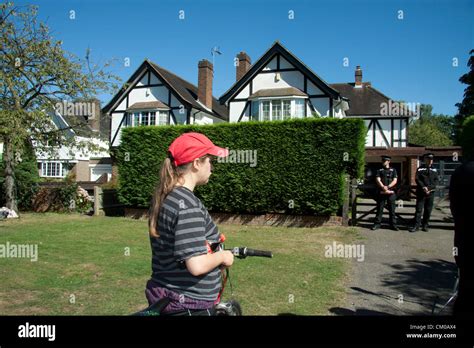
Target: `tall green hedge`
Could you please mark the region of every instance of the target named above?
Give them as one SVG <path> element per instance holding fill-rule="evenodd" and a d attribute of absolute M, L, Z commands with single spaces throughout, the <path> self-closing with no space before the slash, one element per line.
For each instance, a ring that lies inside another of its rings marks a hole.
<path fill-rule="evenodd" d="M 203 126 L 192 125 L 153 127 L 146 126 L 123 129 L 121 143 L 116 153 L 119 169 L 119 199 L 126 205 L 136 207 L 149 207 L 151 197 L 158 180 L 160 167 L 170 144 L 176 137 L 185 132 L 194 131 L 202 133 L 209 137 L 216 145 L 234 150 L 257 150 L 257 165 L 253 167 L 248 163 L 216 163 L 209 183 L 196 189 L 195 193 L 210 211 L 219 212 L 246 213 L 283 212 L 290 214 L 307 214 L 328 215 L 337 213 L 342 204 L 343 178 L 345 173 L 355 177 L 362 177 L 364 162 L 364 149 L 366 130 L 363 120 L 349 119 L 317 119 L 310 118 L 289 121 L 229 123 Z"/>

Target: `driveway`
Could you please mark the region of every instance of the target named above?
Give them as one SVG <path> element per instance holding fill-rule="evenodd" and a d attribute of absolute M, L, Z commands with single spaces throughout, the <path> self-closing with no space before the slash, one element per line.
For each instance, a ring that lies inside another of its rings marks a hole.
<path fill-rule="evenodd" d="M 432 214 L 432 226 L 428 232 L 419 231 L 414 233 L 410 233 L 407 226 L 401 226 L 400 231 L 394 231 L 387 228 L 374 231 L 370 230 L 371 223 L 359 223 L 359 230 L 361 238 L 357 243 L 365 245 L 365 257 L 362 262 L 352 259 L 351 264 L 352 268 L 347 289 L 346 305 L 342 308 L 331 308 L 330 312 L 337 315 L 431 315 L 433 310 L 437 314 L 452 294 L 457 274 L 457 268 L 455 264 L 452 250 L 454 234 L 453 225 L 450 220 L 449 202 L 441 202 L 437 201 Z M 441 314 L 450 314 L 452 307 L 448 305 Z"/>

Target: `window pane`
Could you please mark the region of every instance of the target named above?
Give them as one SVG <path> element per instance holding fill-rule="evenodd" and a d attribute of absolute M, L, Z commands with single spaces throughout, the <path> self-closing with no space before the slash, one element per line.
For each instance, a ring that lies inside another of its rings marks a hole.
<path fill-rule="evenodd" d="M 156 113 L 154 112 L 150 112 L 150 125 L 156 125 Z"/>
<path fill-rule="evenodd" d="M 272 103 L 272 119 L 275 120 L 281 120 L 282 112 L 282 104 L 281 100 L 273 100 Z"/>
<path fill-rule="evenodd" d="M 291 100 L 283 100 L 283 118 L 284 120 L 292 118 L 291 117 Z"/>
<path fill-rule="evenodd" d="M 47 164 L 47 176 L 51 176 L 51 164 L 49 161 Z"/>
<path fill-rule="evenodd" d="M 140 113 L 134 113 L 134 121 L 133 126 L 138 126 L 140 123 L 139 124 L 140 120 Z"/>
<path fill-rule="evenodd" d="M 263 121 L 267 121 L 270 120 L 270 102 L 268 101 L 263 101 L 262 104 L 262 119 Z"/>
<path fill-rule="evenodd" d="M 255 101 L 251 102 L 251 111 L 250 120 L 258 120 L 259 112 L 259 102 Z"/>
<path fill-rule="evenodd" d="M 162 125 L 167 125 L 168 123 L 168 112 L 164 111 L 160 111 L 159 114 L 159 124 Z"/>
<path fill-rule="evenodd" d="M 296 99 L 295 102 L 295 117 L 304 117 L 304 113 L 305 101 L 304 99 Z"/>

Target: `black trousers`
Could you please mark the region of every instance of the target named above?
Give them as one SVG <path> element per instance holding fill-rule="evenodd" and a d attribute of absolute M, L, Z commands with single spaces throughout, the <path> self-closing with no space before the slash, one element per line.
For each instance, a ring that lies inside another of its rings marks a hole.
<path fill-rule="evenodd" d="M 468 265 L 469 266 L 461 267 L 459 269 L 459 280 L 458 295 L 455 301 L 453 310 L 455 315 L 465 315 L 471 317 L 471 319 L 474 314 L 474 281 L 473 277 L 474 273 L 474 270 L 472 266 Z"/>
<path fill-rule="evenodd" d="M 433 206 L 434 198 L 434 194 L 432 193 L 427 196 L 424 194 L 417 194 L 416 206 L 415 219 L 415 225 L 418 226 L 422 225 L 427 226 L 430 218 Z M 421 218 L 423 213 L 423 221 Z"/>
<path fill-rule="evenodd" d="M 376 199 L 375 199 L 377 203 L 377 210 L 376 214 L 375 223 L 376 224 L 380 225 L 382 221 L 383 211 L 386 201 L 388 204 L 388 208 L 389 212 L 390 224 L 395 227 L 397 223 L 395 213 L 395 206 L 396 194 L 387 195 L 381 194 L 377 194 Z"/>

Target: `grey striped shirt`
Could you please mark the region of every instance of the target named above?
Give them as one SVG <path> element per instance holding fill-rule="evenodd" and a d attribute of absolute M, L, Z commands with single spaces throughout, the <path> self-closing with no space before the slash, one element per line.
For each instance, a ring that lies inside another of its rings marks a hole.
<path fill-rule="evenodd" d="M 160 285 L 188 297 L 199 300 L 215 301 L 221 286 L 221 273 L 218 267 L 206 274 L 197 277 L 192 275 L 183 264 L 178 263 L 191 257 L 207 253 L 206 241 L 213 243 L 218 241 L 220 236 L 217 227 L 212 220 L 207 210 L 191 190 L 184 187 L 175 187 L 166 197 L 161 206 L 158 221 L 159 238 L 150 237 L 152 252 L 152 279 Z"/>

